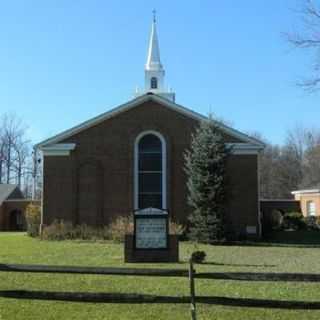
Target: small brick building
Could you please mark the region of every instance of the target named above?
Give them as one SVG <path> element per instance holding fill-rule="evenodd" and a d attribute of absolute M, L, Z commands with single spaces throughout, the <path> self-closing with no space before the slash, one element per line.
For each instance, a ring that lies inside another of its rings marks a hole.
<path fill-rule="evenodd" d="M 21 191 L 17 185 L 11 184 L 0 184 L 0 231 L 21 231 L 25 229 L 25 215 L 24 217 L 25 210 L 30 201 L 29 199 L 25 199 Z"/>
<path fill-rule="evenodd" d="M 300 202 L 301 210 L 303 214 L 305 217 L 310 216 L 320 216 L 320 186 L 315 186 L 305 189 L 297 190 L 292 192 L 296 200 Z"/>
<path fill-rule="evenodd" d="M 190 209 L 187 204 L 186 176 L 184 170 L 184 153 L 190 146 L 191 135 L 199 125 L 200 121 L 207 121 L 206 117 L 180 105 L 175 102 L 175 94 L 164 86 L 164 70 L 161 62 L 156 30 L 155 20 L 152 27 L 148 56 L 145 68 L 145 88 L 141 91 L 137 90 L 134 99 L 105 113 L 40 143 L 36 147 L 43 152 L 43 179 L 42 224 L 47 225 L 59 218 L 76 224 L 105 225 L 119 215 L 127 215 L 138 209 L 149 207 L 168 209 L 172 218 L 180 222 L 186 222 Z M 259 183 L 258 172 L 259 152 L 264 146 L 261 142 L 221 123 L 218 123 L 226 144 L 233 145 L 233 152 L 228 162 L 228 172 L 230 199 L 228 206 L 229 227 L 240 233 L 259 234 Z"/>

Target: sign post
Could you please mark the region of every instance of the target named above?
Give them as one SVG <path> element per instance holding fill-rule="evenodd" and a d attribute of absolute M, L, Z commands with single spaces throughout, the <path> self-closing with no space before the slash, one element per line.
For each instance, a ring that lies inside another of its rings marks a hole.
<path fill-rule="evenodd" d="M 125 262 L 178 262 L 179 251 L 178 242 L 178 235 L 169 235 L 169 215 L 168 211 L 155 208 L 147 208 L 134 211 L 134 235 L 126 235 L 125 244 Z"/>

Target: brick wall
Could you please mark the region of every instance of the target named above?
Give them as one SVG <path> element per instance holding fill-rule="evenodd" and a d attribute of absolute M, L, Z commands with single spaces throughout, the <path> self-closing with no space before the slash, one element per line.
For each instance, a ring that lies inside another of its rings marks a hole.
<path fill-rule="evenodd" d="M 295 195 L 296 200 L 300 201 L 301 209 L 302 212 L 304 216 L 306 216 L 308 215 L 307 204 L 309 201 L 313 201 L 315 204 L 316 215 L 319 216 L 320 216 L 320 195 L 318 194 L 302 194 L 298 195 L 299 194 Z"/>

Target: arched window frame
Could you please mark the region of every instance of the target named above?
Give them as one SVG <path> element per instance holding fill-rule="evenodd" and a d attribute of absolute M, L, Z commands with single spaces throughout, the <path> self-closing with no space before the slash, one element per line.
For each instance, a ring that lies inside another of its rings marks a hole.
<path fill-rule="evenodd" d="M 158 87 L 158 81 L 157 77 L 151 77 L 150 84 L 151 89 L 157 89 Z"/>
<path fill-rule="evenodd" d="M 139 210 L 139 199 L 138 201 L 139 193 L 139 143 L 142 138 L 146 135 L 151 134 L 156 136 L 160 139 L 161 143 L 162 159 L 162 209 L 167 210 L 167 160 L 166 143 L 165 139 L 159 132 L 151 130 L 147 130 L 142 132 L 136 137 L 134 145 L 134 210 Z"/>

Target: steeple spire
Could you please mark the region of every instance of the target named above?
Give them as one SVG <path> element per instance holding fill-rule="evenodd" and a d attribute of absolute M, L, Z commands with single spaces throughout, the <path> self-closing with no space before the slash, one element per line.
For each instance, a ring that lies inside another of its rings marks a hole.
<path fill-rule="evenodd" d="M 156 27 L 156 12 L 157 11 L 153 10 L 153 19 L 150 38 L 149 43 L 148 53 L 147 60 L 145 67 L 145 70 L 162 70 L 163 68 L 160 59 L 160 52 L 158 38 Z"/>
<path fill-rule="evenodd" d="M 147 56 L 147 60 L 145 66 L 145 86 L 144 91 L 136 90 L 135 96 L 137 96 L 150 92 L 164 97 L 172 101 L 175 101 L 175 95 L 172 91 L 165 88 L 164 83 L 165 70 L 164 69 L 160 59 L 160 53 L 159 44 L 156 26 L 157 23 L 156 18 L 156 12 L 157 11 L 153 10 L 153 17 L 152 21 L 151 32 Z"/>

